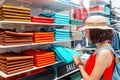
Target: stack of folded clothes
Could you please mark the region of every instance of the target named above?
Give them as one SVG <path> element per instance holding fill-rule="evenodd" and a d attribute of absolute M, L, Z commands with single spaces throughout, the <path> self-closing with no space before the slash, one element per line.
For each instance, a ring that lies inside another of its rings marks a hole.
<path fill-rule="evenodd" d="M 82 40 L 82 31 L 78 30 L 79 31 L 71 31 L 71 38 L 74 40 Z"/>
<path fill-rule="evenodd" d="M 33 33 L 21 32 L 17 32 L 2 30 L 1 28 L 0 33 L 0 45 L 5 45 L 6 46 L 13 45 L 26 44 L 31 44 L 32 42 Z"/>
<path fill-rule="evenodd" d="M 31 22 L 35 22 L 44 23 L 49 23 L 53 24 L 54 22 L 54 18 L 43 17 L 39 16 L 31 16 Z"/>
<path fill-rule="evenodd" d="M 33 43 L 48 42 L 53 42 L 54 40 L 54 32 L 34 32 L 33 35 Z"/>
<path fill-rule="evenodd" d="M 26 50 L 22 52 L 25 53 L 25 54 L 30 56 L 34 56 L 34 65 L 38 67 L 43 66 L 50 64 L 55 63 L 55 56 L 54 52 L 47 51 L 43 50 L 34 50 L 30 49 L 32 50 Z"/>
<path fill-rule="evenodd" d="M 70 19 L 68 15 L 57 13 L 42 13 L 38 16 L 51 17 L 49 18 L 54 18 L 54 23 L 57 24 L 69 24 L 69 19 Z"/>
<path fill-rule="evenodd" d="M 26 70 L 33 68 L 33 56 L 26 56 L 16 53 L 17 54 L 13 53 L 3 53 L 5 54 L 0 54 L 0 70 L 5 73 L 7 74 L 11 74 Z"/>
<path fill-rule="evenodd" d="M 104 6 L 100 6 L 99 5 L 91 7 L 90 8 L 90 12 L 97 11 L 103 11 L 104 13 Z"/>
<path fill-rule="evenodd" d="M 48 32 L 54 32 L 54 40 L 57 41 L 66 40 L 70 40 L 70 30 L 57 29 L 53 28 L 48 28 L 50 29 L 46 28 L 41 28 L 40 32 L 41 31 Z"/>
<path fill-rule="evenodd" d="M 73 54 L 77 54 L 75 55 L 80 56 L 82 55 L 78 52 L 69 48 L 63 47 L 65 46 L 56 45 L 52 45 L 49 49 L 55 52 L 56 54 L 56 60 L 59 61 L 61 60 L 65 62 L 66 63 L 74 62 L 73 61 Z"/>
<path fill-rule="evenodd" d="M 106 6 L 104 8 L 104 12 L 109 15 L 110 15 L 111 10 L 110 7 Z"/>
<path fill-rule="evenodd" d="M 31 10 L 29 8 L 25 8 L 13 6 L 1 6 L 0 9 L 0 20 L 11 21 L 18 21 L 27 22 L 31 22 L 30 13 L 31 15 Z"/>
<path fill-rule="evenodd" d="M 70 40 L 70 31 L 68 30 L 58 29 L 54 29 L 54 31 L 55 41 L 66 40 Z"/>
<path fill-rule="evenodd" d="M 73 25 L 82 25 L 82 21 L 80 20 L 70 20 L 69 23 Z"/>

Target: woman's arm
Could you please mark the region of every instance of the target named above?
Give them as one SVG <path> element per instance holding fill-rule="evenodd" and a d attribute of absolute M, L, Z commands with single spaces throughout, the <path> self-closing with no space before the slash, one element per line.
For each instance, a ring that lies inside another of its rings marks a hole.
<path fill-rule="evenodd" d="M 79 68 L 81 73 L 84 80 L 99 80 L 103 74 L 106 68 L 110 65 L 112 61 L 112 57 L 109 50 L 104 50 L 102 51 L 101 51 L 97 59 L 96 60 L 94 68 L 91 74 L 92 75 L 88 75 L 85 70 L 83 66 L 84 65 L 80 65 L 78 66 Z M 78 58 L 75 54 L 73 57 L 74 57 L 74 60 L 77 65 L 80 61 L 79 60 L 79 56 Z"/>

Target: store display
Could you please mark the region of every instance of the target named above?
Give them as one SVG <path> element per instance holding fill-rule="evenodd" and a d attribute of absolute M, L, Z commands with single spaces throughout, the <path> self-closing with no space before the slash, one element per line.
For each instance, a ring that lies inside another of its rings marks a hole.
<path fill-rule="evenodd" d="M 22 71 L 33 68 L 33 56 L 25 56 L 21 54 L 17 53 L 19 54 L 11 53 L 3 53 L 5 54 L 0 54 L 0 70 L 7 74 L 11 74 Z M 28 62 L 24 62 L 24 60 L 26 61 Z"/>
<path fill-rule="evenodd" d="M 54 18 L 54 23 L 57 24 L 69 24 L 69 19 L 70 19 L 68 15 L 57 13 L 42 13 L 40 14 L 39 15 L 39 16 L 50 17 L 50 18 Z"/>
<path fill-rule="evenodd" d="M 13 6 L 1 6 L 0 11 L 0 20 L 14 21 L 20 21 L 24 22 L 22 21 L 29 22 L 31 21 L 30 17 L 31 11 L 29 8 L 25 8 Z"/>
<path fill-rule="evenodd" d="M 38 67 L 40 66 L 44 66 L 50 64 L 55 63 L 55 56 L 54 52 L 51 52 L 43 50 L 24 50 L 26 51 L 22 51 L 27 55 L 30 56 L 34 56 L 34 65 Z"/>
<path fill-rule="evenodd" d="M 16 48 L 16 46 L 14 45 L 18 45 L 17 49 L 18 48 L 22 49 L 20 50 L 24 50 L 26 51 L 22 51 L 28 56 L 32 56 L 33 57 L 31 61 L 31 59 L 27 59 L 23 60 L 23 58 L 18 57 L 10 58 L 7 60 L 0 59 L 0 65 L 1 71 L 9 75 L 2 75 L 3 77 L 8 76 L 6 77 L 17 75 L 17 74 L 21 74 L 18 72 L 22 72 L 22 74 L 23 75 L 19 75 L 19 78 L 18 76 L 10 78 L 6 78 L 6 79 L 15 80 L 39 80 L 37 79 L 44 80 L 51 80 L 55 79 L 56 76 L 54 75 L 56 74 L 54 70 L 53 69 L 49 69 L 44 72 L 38 73 L 38 71 L 36 70 L 33 75 L 32 73 L 31 75 L 31 71 L 35 69 L 38 69 L 47 65 L 52 65 L 53 63 L 57 64 L 55 58 L 55 54 L 56 53 L 43 50 L 36 50 L 34 49 L 26 50 L 28 48 L 33 48 L 33 46 L 25 47 L 25 49 L 22 46 L 21 48 L 21 45 L 24 46 L 24 44 L 28 44 L 45 42 L 54 42 L 54 40 L 56 41 L 55 43 L 58 41 L 65 40 L 69 40 L 71 39 L 70 30 L 55 29 L 51 32 L 36 32 L 35 30 L 40 31 L 36 29 L 33 26 L 42 26 L 42 24 L 32 23 L 31 22 L 46 23 L 47 25 L 55 23 L 56 24 L 69 24 L 70 18 L 68 15 L 66 15 L 58 13 L 53 13 L 55 15 L 51 17 L 43 15 L 39 16 L 34 16 L 33 14 L 36 13 L 38 14 L 36 9 L 39 9 L 39 13 L 41 13 L 42 9 L 41 9 L 38 7 L 42 6 L 44 7 L 41 8 L 49 7 L 49 10 L 51 7 L 49 6 L 43 6 L 44 4 L 47 1 L 43 1 L 44 3 L 41 2 L 43 4 L 38 5 L 40 3 L 39 1 L 35 2 L 36 1 L 31 1 L 29 5 L 29 1 L 27 2 L 23 0 L 19 0 L 21 1 L 16 1 L 14 2 L 20 2 L 20 5 L 17 5 L 19 4 L 15 3 L 15 5 L 20 6 L 22 6 L 23 7 L 9 6 L 2 6 L 0 9 L 0 20 L 4 20 L 5 24 L 1 25 L 1 27 L 4 26 L 9 26 L 10 29 L 14 27 L 17 27 L 18 31 L 22 31 L 21 32 L 11 31 L 6 30 L 0 32 L 0 41 L 1 45 L 10 45 L 9 47 L 14 51 L 14 47 Z M 66 6 L 69 10 L 74 7 L 77 8 L 76 6 L 78 5 L 79 6 L 78 4 L 74 3 L 74 1 L 70 2 L 69 0 L 61 0 L 60 4 L 62 4 Z M 67 66 L 66 70 L 68 74 L 71 71 L 75 70 L 78 67 L 75 67 L 75 63 L 74 63 L 63 66 L 65 67 Z M 65 48 L 66 52 L 69 53 L 70 57 L 72 57 L 73 53 L 74 53 L 79 56 L 81 55 L 77 52 L 71 49 L 67 48 Z M 52 0 L 54 6 L 55 3 L 59 3 L 60 2 L 56 0 Z M 78 25 L 82 23 L 74 22 L 70 24 L 74 24 L 74 25 L 78 24 Z M 9 24 L 9 22 L 8 25 L 5 23 L 10 21 L 16 21 L 14 22 L 10 22 L 10 25 Z M 22 8 L 26 6 L 31 8 L 32 9 L 26 8 Z M 28 30 L 26 29 L 30 30 L 30 34 L 29 32 L 23 32 L 26 31 Z M 61 49 L 57 49 L 61 52 L 60 50 L 64 50 L 62 47 Z M 58 8 L 58 11 L 64 10 L 65 9 L 61 9 L 61 10 Z M 9 3 L 11 4 L 9 5 L 14 5 L 12 3 L 15 1 Z M 57 5 L 52 8 L 57 8 L 58 6 Z M 31 16 L 31 10 L 34 10 L 33 11 Z M 23 72 L 21 71 L 26 71 L 24 75 Z M 72 65 L 72 66 L 74 68 L 68 67 Z M 61 69 L 63 68 L 59 67 L 59 71 Z M 19 27 L 21 27 L 21 30 L 19 30 Z M 9 60 L 13 60 L 14 61 L 9 61 Z M 6 5 L 6 1 L 3 2 L 3 3 L 5 2 Z M 18 44 L 22 44 L 19 46 Z M 34 64 L 32 63 L 30 62 L 34 62 Z M 35 66 L 33 69 L 33 65 Z M 26 73 L 27 71 L 28 69 L 28 73 Z M 28 22 L 30 23 L 26 23 L 25 22 Z M 66 73 L 62 74 L 65 75 Z M 66 4 L 63 3 L 66 2 Z M 51 13 L 49 14 L 50 16 L 51 14 Z M 17 20 L 19 22 L 16 22 Z M 75 35 L 74 32 L 73 35 Z M 3 47 L 6 48 L 6 46 Z M 73 61 L 74 60 L 70 61 L 73 62 Z M 48 4 L 49 2 L 49 0 L 48 1 Z M 32 29 L 31 27 L 32 24 Z M 21 60 L 16 60 L 19 59 Z M 35 9 L 35 13 L 34 11 Z M 42 14 L 44 14 L 43 12 Z M 33 44 L 35 45 L 37 44 Z M 12 53 L 14 54 L 16 53 Z M 32 68 L 32 70 L 30 69 Z M 48 18 L 49 17 L 51 18 Z M 11 24 L 12 23 L 12 26 Z M 22 78 L 23 77 L 25 78 Z"/>

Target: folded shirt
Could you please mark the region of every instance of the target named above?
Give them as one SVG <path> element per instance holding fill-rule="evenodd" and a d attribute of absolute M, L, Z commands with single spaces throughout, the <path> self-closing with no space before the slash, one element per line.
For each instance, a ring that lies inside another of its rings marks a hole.
<path fill-rule="evenodd" d="M 69 24 L 69 22 L 57 21 L 53 23 L 57 24 Z"/>
<path fill-rule="evenodd" d="M 69 16 L 68 15 L 57 13 L 42 13 L 38 15 L 41 16 L 48 17 L 55 18 L 58 17 L 56 18 L 61 18 L 61 17 L 66 19 L 67 18 L 68 20 Z"/>
<path fill-rule="evenodd" d="M 55 21 L 50 21 L 42 20 L 38 20 L 32 19 L 31 22 L 35 22 L 44 23 L 49 23 L 53 24 L 54 22 Z"/>
<path fill-rule="evenodd" d="M 82 55 L 78 52 L 69 48 L 64 47 L 62 46 L 56 45 L 52 45 L 51 47 L 54 52 L 55 50 L 55 52 L 59 57 L 61 59 L 66 63 L 69 63 L 73 61 L 73 54 L 77 54 L 75 55 L 80 56 Z"/>
<path fill-rule="evenodd" d="M 68 32 L 69 34 L 70 30 L 58 29 L 54 29 L 54 32 Z"/>
<path fill-rule="evenodd" d="M 58 37 L 62 38 L 66 38 L 64 37 L 69 38 L 71 36 L 69 35 L 56 35 L 54 36 L 60 38 Z"/>

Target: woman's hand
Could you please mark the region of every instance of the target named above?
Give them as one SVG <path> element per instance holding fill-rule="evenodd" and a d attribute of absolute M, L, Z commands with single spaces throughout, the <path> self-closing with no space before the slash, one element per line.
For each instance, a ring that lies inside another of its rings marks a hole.
<path fill-rule="evenodd" d="M 74 61 L 78 68 L 79 65 L 82 65 L 81 60 L 77 55 L 73 55 Z"/>

